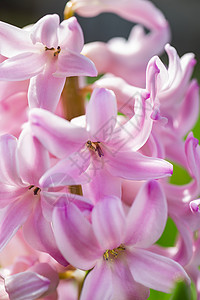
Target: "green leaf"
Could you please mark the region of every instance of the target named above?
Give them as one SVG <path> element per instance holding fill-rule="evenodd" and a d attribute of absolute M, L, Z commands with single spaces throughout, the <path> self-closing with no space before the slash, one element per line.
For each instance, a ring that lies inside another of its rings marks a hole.
<path fill-rule="evenodd" d="M 171 300 L 192 300 L 191 288 L 190 287 L 186 282 L 182 281 L 178 281 L 175 286 L 174 290 L 170 299 Z"/>

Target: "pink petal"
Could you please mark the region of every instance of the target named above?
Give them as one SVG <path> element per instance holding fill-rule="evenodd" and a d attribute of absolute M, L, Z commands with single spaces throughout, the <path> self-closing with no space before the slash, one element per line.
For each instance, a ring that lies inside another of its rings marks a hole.
<path fill-rule="evenodd" d="M 196 62 L 194 58 L 194 53 L 187 53 L 180 59 L 174 47 L 173 47 L 168 44 L 164 47 L 169 57 L 168 76 L 169 76 L 167 81 L 163 81 L 162 86 L 160 86 L 159 95 L 159 99 L 164 107 L 168 107 L 171 108 L 171 105 L 174 105 L 174 103 L 181 100 L 187 88 L 189 80 L 191 76 Z M 162 76 L 162 70 L 159 76 L 163 77 Z"/>
<path fill-rule="evenodd" d="M 97 265 L 94 268 L 88 275 L 84 283 L 84 284 L 81 295 L 80 300 L 100 300 L 105 299 L 103 300 L 108 300 L 112 299 L 113 286 L 112 285 L 112 277 L 111 268 L 104 262 L 99 261 Z"/>
<path fill-rule="evenodd" d="M 1 159 L 0 162 L 0 182 L 6 185 L 8 185 L 15 186 L 19 188 L 24 186 L 19 176 L 18 172 L 16 156 L 17 141 L 16 138 L 11 135 L 6 135 L 0 136 L 0 155 Z"/>
<path fill-rule="evenodd" d="M 161 187 L 157 181 L 149 181 L 143 185 L 136 197 L 129 211 L 127 218 L 127 228 L 126 235 L 124 241 L 125 244 L 134 245 L 137 247 L 148 247 L 157 241 L 163 232 L 166 224 L 167 218 L 167 204 L 165 195 Z"/>
<path fill-rule="evenodd" d="M 99 246 L 93 231 L 92 226 L 89 222 L 76 206 L 72 203 L 68 203 L 68 205 L 63 203 L 63 207 L 55 207 L 53 214 L 53 229 L 56 241 L 59 248 L 61 252 L 67 261 L 74 266 L 81 269 L 87 270 L 93 268 L 99 258 L 99 257 L 103 257 L 103 251 L 99 249 Z"/>
<path fill-rule="evenodd" d="M 76 52 L 81 52 L 82 49 L 84 44 L 84 39 L 82 30 L 80 25 L 75 17 L 72 17 L 68 19 L 63 21 L 60 25 L 58 29 L 58 34 L 59 42 L 58 42 L 61 47 L 61 51 L 63 49 L 69 49 Z"/>
<path fill-rule="evenodd" d="M 114 263 L 112 265 L 112 284 L 113 290 L 112 299 L 123 299 L 132 300 L 130 299 L 144 300 L 148 298 L 150 293 L 149 289 L 142 285 L 138 283 L 134 280 L 129 268 L 129 267 L 125 259 L 121 260 L 122 259 L 116 259 Z"/>
<path fill-rule="evenodd" d="M 133 277 L 137 282 L 142 284 L 150 288 L 161 291 L 166 293 L 170 293 L 176 281 L 183 279 L 190 283 L 190 280 L 187 274 L 184 270 L 179 264 L 172 260 L 166 257 L 141 249 L 132 249 L 127 256 L 128 264 Z"/>
<path fill-rule="evenodd" d="M 19 93 L 13 90 L 13 95 L 12 95 L 0 102 L 0 125 L 1 123 L 0 130 L 1 134 L 7 133 L 12 134 L 17 137 L 18 137 L 21 131 L 21 127 L 24 122 L 27 121 L 27 108 L 28 110 L 27 102 L 28 104 L 27 97 L 27 93 L 25 92 L 19 92 Z M 10 90 L 11 94 L 12 93 L 11 89 L 11 85 L 15 82 L 6 82 L 10 84 L 6 84 L 6 89 Z M 20 85 L 18 81 L 17 83 Z M 8 91 L 7 96 L 9 93 Z M 12 121 L 15 120 L 15 122 Z"/>
<path fill-rule="evenodd" d="M 141 96 L 142 95 L 139 95 L 135 97 L 134 111 L 134 115 L 131 119 L 121 126 L 120 127 L 120 132 L 116 131 L 115 135 L 119 134 L 119 137 L 113 138 L 113 141 L 111 141 L 111 145 L 122 141 L 119 140 L 123 140 L 124 146 L 135 151 L 136 151 L 142 147 L 146 142 L 150 135 L 152 129 L 153 121 L 151 117 L 152 111 L 153 111 L 152 106 L 151 99 L 144 100 Z"/>
<path fill-rule="evenodd" d="M 27 79 L 26 81 L 12 82 L 0 82 L 0 96 L 1 102 L 8 99 L 9 98 L 17 94 L 18 93 L 27 93 L 28 89 L 29 82 Z"/>
<path fill-rule="evenodd" d="M 30 34 L 33 44 L 36 44 L 37 42 L 41 43 L 45 46 L 49 48 L 53 47 L 57 49 L 58 43 L 57 31 L 59 24 L 60 20 L 58 15 L 54 14 L 52 15 L 47 15 L 42 18 L 36 23 L 35 23 L 31 29 Z"/>
<path fill-rule="evenodd" d="M 109 90 L 102 88 L 95 88 L 92 94 L 91 98 L 87 107 L 86 116 L 87 126 L 87 130 L 89 131 L 92 141 L 106 141 L 110 136 L 110 132 L 112 132 L 115 127 L 117 114 L 117 105 L 115 96 L 113 92 Z"/>
<path fill-rule="evenodd" d="M 41 207 L 40 203 L 38 203 L 34 210 L 32 214 L 24 225 L 23 230 L 24 235 L 25 239 L 33 249 L 39 250 L 40 251 L 49 253 L 53 258 L 61 264 L 65 266 L 68 264 L 58 249 L 56 243 L 53 233 L 51 225 L 51 223 L 46 221 L 42 213 Z"/>
<path fill-rule="evenodd" d="M 178 118 L 178 131 L 180 135 L 181 136 L 185 136 L 190 129 L 194 127 L 195 123 L 197 122 L 199 109 L 199 88 L 198 84 L 196 80 L 192 80 L 189 86 L 186 94 L 185 99 L 181 108 L 180 111 Z"/>
<path fill-rule="evenodd" d="M 150 94 L 144 89 L 143 89 L 127 84 L 127 82 L 120 77 L 116 77 L 116 76 L 110 74 L 106 74 L 98 80 L 93 83 L 92 86 L 93 87 L 105 88 L 113 91 L 115 94 L 117 101 L 118 111 L 130 118 L 133 116 L 134 112 L 134 105 L 136 97 L 141 96 L 144 100 L 148 99 Z"/>
<path fill-rule="evenodd" d="M 20 177 L 24 180 L 23 181 L 28 183 L 32 185 L 38 186 L 39 180 L 40 178 L 45 172 L 48 168 L 50 164 L 49 157 L 49 155 L 47 151 L 36 138 L 31 135 L 31 133 L 30 126 L 25 126 L 19 138 L 18 146 L 17 149 L 17 153 L 16 153 L 18 161 Z"/>
<path fill-rule="evenodd" d="M 61 205 L 57 203 L 61 203 L 66 202 L 71 202 L 75 204 L 79 209 L 80 211 L 85 212 L 88 214 L 90 213 L 93 207 L 92 203 L 90 202 L 92 201 L 87 198 L 79 195 L 63 192 L 53 192 L 41 191 L 40 194 L 41 198 L 42 202 L 41 200 L 42 211 L 45 218 L 47 220 L 50 222 L 52 221 L 52 214 L 55 207 L 56 206 Z"/>
<path fill-rule="evenodd" d="M 120 179 L 113 176 L 104 168 L 105 169 L 99 170 L 96 172 L 95 176 L 88 184 L 84 184 L 82 187 L 84 196 L 85 196 L 91 199 L 95 203 L 99 201 L 106 196 L 110 195 L 115 196 L 119 198 L 121 198 L 121 181 Z"/>
<path fill-rule="evenodd" d="M 136 180 L 144 180 L 161 178 L 163 177 L 172 175 L 173 168 L 171 164 L 164 160 L 145 156 L 137 152 L 127 151 L 123 152 L 119 152 L 115 153 L 108 153 L 108 158 L 106 167 L 109 172 L 114 176 L 120 177 L 125 179 Z"/>
<path fill-rule="evenodd" d="M 3 55 L 6 57 L 11 57 L 20 54 L 20 53 L 29 51 L 33 50 L 33 46 L 31 40 L 29 36 L 29 32 L 26 31 L 9 24 L 2 22 L 0 22 L 0 49 L 1 55 Z"/>
<path fill-rule="evenodd" d="M 3 213 L 3 215 L 0 221 L 0 248 L 2 249 L 8 242 L 12 237 L 18 230 L 26 221 L 32 210 L 33 203 L 33 197 L 30 192 L 27 192 L 20 198 L 8 206 Z"/>
<path fill-rule="evenodd" d="M 52 64 L 50 64 L 44 68 L 43 72 L 32 78 L 31 77 L 30 84 L 28 93 L 29 107 L 32 108 L 42 108 L 53 112 L 55 111 L 61 95 L 65 82 L 65 78 L 56 78 L 51 74 L 55 71 L 54 64 L 50 63 Z"/>
<path fill-rule="evenodd" d="M 92 212 L 92 223 L 95 234 L 98 241 L 104 251 L 108 249 L 113 249 L 119 247 L 122 241 L 122 238 L 124 234 L 125 226 L 125 215 L 123 209 L 121 200 L 118 198 L 110 196 L 107 196 L 96 204 Z"/>
<path fill-rule="evenodd" d="M 52 266 L 48 263 L 38 263 L 34 265 L 28 270 L 33 271 L 42 276 L 50 280 L 50 284 L 48 289 L 44 295 L 42 296 L 45 297 L 45 300 L 53 300 L 58 298 L 56 297 L 55 297 L 57 293 L 55 293 L 58 285 L 59 283 L 59 278 L 57 270 Z"/>
<path fill-rule="evenodd" d="M 34 137 L 35 135 L 43 145 L 46 148 L 53 154 L 57 157 L 62 158 L 68 155 L 73 152 L 77 151 L 87 142 L 88 138 L 88 134 L 85 129 L 77 126 L 68 121 L 53 114 L 45 110 L 39 109 L 32 109 L 30 112 L 30 117 L 29 117 Z"/>
<path fill-rule="evenodd" d="M 172 258 L 183 266 L 187 265 L 190 261 L 192 257 L 194 251 L 193 248 L 193 232 L 189 227 L 187 223 L 187 219 L 185 222 L 184 217 L 185 216 L 180 216 L 173 211 L 174 215 L 171 214 L 170 216 L 176 224 L 179 234 L 175 247 L 174 251 L 172 251 L 171 259 Z"/>
<path fill-rule="evenodd" d="M 40 186 L 44 188 L 51 187 L 59 187 L 69 185 L 75 185 L 88 183 L 91 179 L 91 177 L 86 171 L 89 165 L 90 161 L 90 154 L 88 150 L 86 149 L 87 150 L 82 149 L 82 150 L 73 154 L 72 154 L 66 158 L 61 160 L 54 166 L 47 171 L 41 178 L 39 182 Z"/>
<path fill-rule="evenodd" d="M 195 138 L 194 137 L 192 132 L 190 132 L 187 137 L 186 141 L 185 142 L 185 152 L 186 154 L 188 167 L 191 175 L 199 182 L 200 174 L 200 148 L 198 144 L 198 140 Z"/>
<path fill-rule="evenodd" d="M 53 74 L 56 77 L 61 77 L 80 76 L 93 76 L 91 77 L 97 76 L 97 71 L 93 62 L 88 58 L 82 55 L 67 49 L 62 51 L 61 52 L 58 57 L 57 67 L 57 71 Z"/>
<path fill-rule="evenodd" d="M 100 3 L 95 1 L 83 1 L 85 2 L 79 0 L 75 2 L 73 8 L 76 12 L 82 16 L 87 17 L 93 17 L 103 12 L 110 12 L 115 13 L 124 18 L 128 20 L 136 23 L 140 23 L 144 25 L 148 28 L 158 29 L 161 27 L 166 25 L 166 21 L 163 15 L 160 10 L 155 7 L 151 2 L 144 0 L 145 1 L 138 0 L 134 0 L 124 1 L 119 1 L 116 3 L 112 0 L 105 2 Z"/>
<path fill-rule="evenodd" d="M 48 289 L 50 284 L 50 280 L 49 279 L 34 272 L 33 272 L 28 271 L 24 272 L 5 277 L 5 282 L 6 290 L 9 295 L 9 299 L 12 300 L 37 299 L 43 295 Z"/>
<path fill-rule="evenodd" d="M 5 207 L 9 204 L 10 204 L 18 198 L 18 196 L 22 195 L 23 193 L 27 191 L 28 187 L 27 186 L 23 187 L 16 186 L 4 184 L 5 183 L 0 184 L 0 208 L 4 208 Z"/>
<path fill-rule="evenodd" d="M 16 81 L 25 80 L 30 78 L 38 74 L 43 70 L 45 62 L 45 56 L 40 53 L 28 52 L 26 52 L 13 57 L 6 60 L 2 63 L 0 65 L 0 80 L 11 81 Z"/>

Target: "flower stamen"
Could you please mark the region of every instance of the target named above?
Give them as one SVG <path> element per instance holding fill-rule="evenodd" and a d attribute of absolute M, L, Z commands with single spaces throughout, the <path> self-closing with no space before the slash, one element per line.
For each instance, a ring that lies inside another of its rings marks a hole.
<path fill-rule="evenodd" d="M 46 45 L 45 47 L 45 51 L 55 51 L 54 53 L 54 56 L 56 56 L 61 52 L 61 48 L 59 45 L 57 48 L 57 49 L 53 48 L 55 47 L 48 48 Z M 54 50 L 58 50 L 56 51 Z"/>
<path fill-rule="evenodd" d="M 98 153 L 99 157 L 104 156 L 104 154 L 99 144 L 101 143 L 99 141 L 95 142 L 93 142 L 89 140 L 86 142 L 86 145 L 89 149 L 94 151 Z"/>
<path fill-rule="evenodd" d="M 33 191 L 34 195 L 38 195 L 38 192 L 42 190 L 38 187 L 33 186 L 35 185 L 31 185 L 29 188 L 30 191 L 33 187 L 35 189 Z"/>
<path fill-rule="evenodd" d="M 103 255 L 103 256 L 106 261 L 110 260 L 111 261 L 116 258 L 118 257 L 119 253 L 125 250 L 125 248 L 123 244 L 120 245 L 120 246 L 111 250 L 106 250 Z"/>

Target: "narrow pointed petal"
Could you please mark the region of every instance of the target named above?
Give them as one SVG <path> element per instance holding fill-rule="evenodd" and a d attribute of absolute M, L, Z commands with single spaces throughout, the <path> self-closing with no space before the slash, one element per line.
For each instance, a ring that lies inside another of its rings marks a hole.
<path fill-rule="evenodd" d="M 92 94 L 91 98 L 87 107 L 86 116 L 87 126 L 87 130 L 90 132 L 91 140 L 98 141 L 105 141 L 110 138 L 110 135 L 115 127 L 116 123 L 117 113 L 117 105 L 115 96 L 113 92 L 109 90 L 102 88 L 95 88 Z"/>
<path fill-rule="evenodd" d="M 95 66 L 93 62 L 88 58 L 78 53 L 74 52 L 73 52 L 68 49 L 63 51 L 59 54 L 57 65 L 57 70 L 53 75 L 56 77 L 60 77 L 81 76 L 93 76 L 91 77 L 97 76 L 97 71 Z"/>
<path fill-rule="evenodd" d="M 188 168 L 193 178 L 195 178 L 199 183 L 200 177 L 200 146 L 197 144 L 199 143 L 197 139 L 195 138 L 194 137 L 192 132 L 190 132 L 187 137 L 186 141 L 185 142 L 185 150 L 187 161 Z"/>
<path fill-rule="evenodd" d="M 193 231 L 189 228 L 187 220 L 187 216 L 178 216 L 174 210 L 174 214 L 170 215 L 170 216 L 176 224 L 179 234 L 175 247 L 175 248 L 170 257 L 174 260 L 179 263 L 183 266 L 187 265 L 190 261 L 192 257 L 194 251 L 193 248 Z M 194 221 L 191 215 L 191 219 L 194 223 L 195 222 L 195 220 L 198 225 L 195 229 L 197 228 L 199 229 L 199 224 L 200 224 L 199 218 L 194 217 Z"/>
<path fill-rule="evenodd" d="M 29 51 L 33 50 L 33 45 L 29 36 L 29 32 L 9 24 L 2 22 L 0 22 L 0 53 L 6 57 L 11 57 L 20 54 L 20 53 Z"/>
<path fill-rule="evenodd" d="M 192 80 L 186 94 L 184 102 L 180 110 L 180 112 L 178 120 L 178 131 L 180 135 L 181 136 L 185 136 L 190 129 L 194 127 L 194 126 L 197 121 L 199 113 L 199 86 L 196 80 Z"/>
<path fill-rule="evenodd" d="M 65 78 L 55 78 L 52 74 L 54 71 L 54 67 L 53 63 L 45 67 L 43 72 L 32 78 L 31 77 L 28 93 L 29 108 L 42 108 L 53 112 L 55 111 L 61 95 L 65 82 Z"/>
<path fill-rule="evenodd" d="M 85 129 L 77 126 L 68 121 L 53 114 L 45 110 L 35 108 L 30 111 L 29 117 L 33 134 L 35 136 L 36 136 L 43 145 L 46 148 L 54 155 L 59 158 L 63 158 L 73 152 L 77 151 L 87 142 L 88 138 L 88 134 Z"/>
<path fill-rule="evenodd" d="M 57 289 L 59 283 L 59 279 L 58 272 L 55 267 L 50 264 L 51 263 L 47 263 L 43 262 L 45 263 L 38 263 L 29 268 L 29 271 L 31 271 L 35 272 L 39 275 L 43 276 L 51 281 L 47 291 L 46 292 L 43 296 L 45 299 L 50 300 L 57 300 L 56 294 L 57 295 L 56 289 Z"/>
<path fill-rule="evenodd" d="M 176 281 L 183 279 L 190 283 L 190 280 L 187 274 L 184 270 L 179 264 L 172 260 L 168 258 L 151 252 L 146 250 L 140 249 L 134 249 L 127 255 L 127 259 L 130 270 L 134 279 L 138 282 L 150 288 L 161 291 L 166 293 L 170 293 Z"/>
<path fill-rule="evenodd" d="M 3 208 L 10 204 L 18 198 L 18 196 L 22 195 L 23 193 L 27 191 L 28 187 L 27 186 L 23 187 L 16 186 L 10 185 L 8 185 L 3 183 L 1 184 L 0 185 L 0 208 Z"/>
<path fill-rule="evenodd" d="M 13 57 L 6 60 L 2 63 L 0 65 L 0 80 L 11 81 L 19 81 L 28 79 L 40 73 L 44 67 L 45 61 L 46 63 L 45 56 L 40 53 L 28 52 L 26 52 Z"/>
<path fill-rule="evenodd" d="M 151 115 L 153 111 L 153 107 L 150 98 L 146 100 L 141 97 L 141 95 L 137 95 L 139 96 L 135 96 L 134 112 L 134 116 L 128 121 L 120 127 L 120 132 L 116 131 L 115 135 L 120 135 L 112 142 L 117 143 L 121 141 L 119 140 L 123 140 L 124 146 L 135 151 L 136 151 L 142 147 L 146 142 L 150 135 L 152 129 L 153 121 L 151 117 Z M 125 143 L 125 140 L 127 140 L 127 143 Z"/>
<path fill-rule="evenodd" d="M 42 145 L 36 138 L 32 136 L 30 128 L 31 127 L 27 125 L 23 130 L 19 138 L 17 150 L 17 154 L 19 172 L 20 176 L 24 182 L 26 182 L 32 185 L 38 186 L 38 183 L 40 178 L 50 166 L 49 155 L 47 151 Z"/>
<path fill-rule="evenodd" d="M 81 295 L 80 300 L 100 300 L 105 299 L 103 300 L 108 300 L 112 299 L 113 292 L 112 279 L 112 273 L 111 269 L 105 262 L 101 261 L 99 261 L 97 265 L 94 268 L 88 275 L 84 283 L 84 284 Z"/>
<path fill-rule="evenodd" d="M 123 235 L 125 230 L 125 215 L 123 210 L 122 203 L 120 199 L 115 197 L 107 196 L 96 204 L 92 212 L 92 223 L 96 237 L 103 250 L 112 249 L 116 248 L 121 245 Z"/>
<path fill-rule="evenodd" d="M 6 185 L 10 185 L 19 187 L 21 186 L 22 187 L 23 185 L 18 173 L 16 157 L 17 139 L 11 135 L 5 134 L 7 135 L 2 135 L 0 138 L 0 158 L 1 156 L 0 165 L 0 182 L 5 184 Z"/>
<path fill-rule="evenodd" d="M 121 260 L 120 259 L 116 259 L 114 263 L 113 265 L 112 263 L 112 281 L 113 291 L 112 299 L 120 300 L 122 299 L 131 300 L 135 299 L 140 300 L 145 300 L 149 297 L 149 293 L 150 293 L 149 289 L 135 281 L 131 273 L 128 265 L 125 259 Z"/>
<path fill-rule="evenodd" d="M 152 29 L 158 29 L 166 25 L 167 23 L 163 15 L 160 10 L 155 7 L 151 2 L 144 0 L 138 0 L 130 1 L 132 0 L 124 1 L 120 1 L 116 2 L 112 0 L 100 2 L 92 1 L 75 1 L 73 8 L 76 12 L 82 16 L 88 17 L 92 17 L 104 12 L 110 12 L 115 13 L 124 18 L 128 20 L 136 23 L 140 23 Z"/>
<path fill-rule="evenodd" d="M 67 261 L 75 267 L 86 270 L 90 269 L 94 267 L 99 257 L 103 257 L 103 251 L 100 249 L 92 228 L 92 226 L 90 223 L 80 211 L 73 203 L 69 203 L 55 208 L 53 214 L 53 229 L 56 241 L 59 248 L 61 252 Z"/>
<path fill-rule="evenodd" d="M 119 152 L 112 154 L 113 153 L 108 154 L 108 159 L 106 167 L 109 172 L 114 176 L 117 176 L 125 179 L 136 180 L 142 180 L 155 179 L 164 177 L 172 175 L 173 170 L 173 166 L 171 164 L 164 160 L 145 156 L 137 152 L 127 151 L 123 152 Z"/>
<path fill-rule="evenodd" d="M 58 29 L 59 45 L 61 46 L 61 50 L 63 47 L 64 49 L 66 48 L 76 52 L 78 52 L 80 53 L 83 47 L 84 43 L 84 39 L 82 30 L 80 25 L 75 17 L 72 17 L 68 19 L 63 21 L 60 25 Z"/>
<path fill-rule="evenodd" d="M 157 181 L 149 181 L 142 186 L 134 201 L 126 219 L 127 224 L 127 228 L 124 243 L 126 244 L 133 245 L 136 247 L 143 247 L 147 248 L 157 241 L 163 232 L 166 224 L 167 218 L 167 204 L 165 195 L 161 187 Z"/>
<path fill-rule="evenodd" d="M 66 158 L 61 160 L 54 166 L 47 171 L 41 178 L 39 182 L 40 186 L 44 188 L 55 187 L 59 187 L 69 185 L 75 185 L 88 183 L 91 179 L 91 175 L 84 171 L 86 171 L 89 165 L 90 161 L 90 154 L 88 150 L 86 149 L 87 150 L 82 150 L 73 154 L 72 154 Z"/>
<path fill-rule="evenodd" d="M 31 29 L 30 34 L 33 44 L 36 44 L 37 42 L 41 43 L 45 46 L 49 48 L 53 47 L 57 49 L 58 43 L 57 30 L 59 25 L 60 19 L 58 15 L 54 14 L 52 15 L 47 15 L 42 18 L 35 24 L 33 26 Z"/>
<path fill-rule="evenodd" d="M 9 295 L 9 299 L 12 300 L 23 300 L 30 299 L 32 300 L 37 299 L 43 295 L 48 289 L 50 284 L 50 280 L 49 279 L 34 272 L 26 271 L 27 272 L 23 272 L 9 276 L 5 277 L 5 282 L 6 290 Z"/>
<path fill-rule="evenodd" d="M 30 192 L 27 192 L 19 199 L 12 203 L 6 208 L 0 221 L 0 249 L 2 249 L 8 242 L 18 230 L 26 221 L 32 210 L 33 203 L 32 202 L 32 197 L 33 197 Z"/>
<path fill-rule="evenodd" d="M 23 230 L 24 236 L 26 240 L 33 249 L 48 253 L 57 261 L 61 264 L 65 266 L 68 264 L 60 252 L 56 244 L 51 225 L 51 223 L 46 221 L 46 220 L 42 214 L 41 206 L 39 202 L 34 210 L 33 214 L 32 214 L 24 225 Z"/>

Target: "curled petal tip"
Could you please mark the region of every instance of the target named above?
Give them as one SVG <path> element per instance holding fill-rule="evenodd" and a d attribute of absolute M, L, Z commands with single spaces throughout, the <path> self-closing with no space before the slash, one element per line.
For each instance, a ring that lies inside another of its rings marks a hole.
<path fill-rule="evenodd" d="M 194 200 L 189 203 L 190 208 L 193 213 L 200 213 L 199 204 L 200 206 L 200 199 L 196 200 Z"/>

